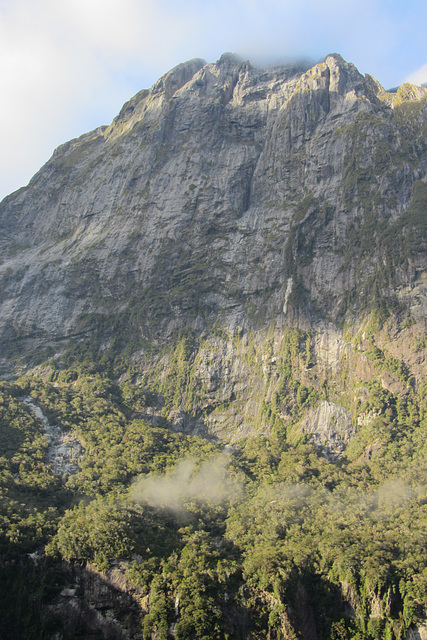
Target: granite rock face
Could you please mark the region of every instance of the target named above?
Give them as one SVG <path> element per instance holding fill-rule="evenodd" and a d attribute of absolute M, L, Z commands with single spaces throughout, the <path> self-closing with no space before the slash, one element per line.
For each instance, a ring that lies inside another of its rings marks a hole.
<path fill-rule="evenodd" d="M 352 360 L 342 332 L 344 321 L 359 324 L 376 302 L 390 300 L 413 312 L 413 332 L 424 329 L 426 302 L 425 265 L 425 214 L 427 203 L 427 89 L 405 84 L 392 94 L 334 53 L 311 68 L 296 65 L 259 69 L 226 53 L 213 65 L 198 59 L 180 65 L 126 103 L 114 122 L 60 146 L 27 186 L 4 199 L 0 205 L 1 253 L 0 335 L 3 373 L 11 372 L 17 357 L 45 347 L 58 354 L 73 340 L 85 340 L 102 326 L 103 348 L 107 348 L 119 330 L 147 343 L 166 343 L 184 326 L 201 336 L 210 336 L 214 326 L 221 325 L 228 337 L 219 347 L 211 340 L 211 353 L 195 352 L 196 378 L 218 404 L 232 403 L 235 386 L 249 389 L 254 381 L 232 357 L 234 335 L 257 333 L 275 325 L 275 344 L 284 326 L 313 331 L 312 360 L 321 381 L 341 375 L 343 355 Z M 398 331 L 396 346 L 404 342 L 402 331 Z M 363 368 L 362 357 L 356 354 L 357 366 Z M 265 386 L 264 371 L 256 384 Z M 417 377 L 425 370 L 418 360 Z"/>
<path fill-rule="evenodd" d="M 302 422 L 301 429 L 302 433 L 309 433 L 316 446 L 325 447 L 327 456 L 338 457 L 345 451 L 346 446 L 354 435 L 355 430 L 352 423 L 350 410 L 339 405 L 326 401 L 322 401 L 317 408 L 310 410 Z"/>

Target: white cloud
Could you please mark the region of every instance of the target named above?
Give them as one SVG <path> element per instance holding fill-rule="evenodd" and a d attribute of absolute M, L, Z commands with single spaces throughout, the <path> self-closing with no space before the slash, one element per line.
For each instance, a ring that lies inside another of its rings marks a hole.
<path fill-rule="evenodd" d="M 418 63 L 409 58 L 425 39 L 422 16 L 425 8 L 415 12 L 413 22 L 408 10 L 405 20 L 395 20 L 386 0 L 363 0 L 343 2 L 339 0 L 226 0 L 65 0 L 0 0 L 0 71 L 2 94 L 0 105 L 0 134 L 2 142 L 0 157 L 0 196 L 24 184 L 50 155 L 55 146 L 98 125 L 108 123 L 133 93 L 152 84 L 158 76 L 180 62 L 196 56 L 215 61 L 224 51 L 232 51 L 256 61 L 308 57 L 316 60 L 335 50 L 364 71 L 371 73 L 386 85 L 398 84 Z M 413 46 L 408 48 L 408 36 Z"/>
<path fill-rule="evenodd" d="M 92 60 L 85 66 L 81 51 L 74 52 L 66 46 L 66 38 L 61 41 L 60 26 L 54 20 L 48 2 L 35 3 L 29 1 L 18 3 L 6 11 L 0 11 L 0 69 L 2 84 L 3 98 L 0 102 L 0 134 L 2 142 L 2 152 L 0 156 L 0 173 L 2 180 L 1 188 L 3 192 L 21 186 L 49 156 L 55 146 L 64 140 L 64 130 L 69 133 L 75 129 L 85 103 L 91 97 L 92 76 L 102 76 L 102 70 Z M 14 182 L 14 177 L 22 179 L 21 184 Z M 88 96 L 83 99 L 83 92 Z"/>
<path fill-rule="evenodd" d="M 426 83 L 427 83 L 427 63 L 420 68 L 412 73 L 407 77 L 406 82 L 410 82 L 411 83 L 420 85 Z"/>
<path fill-rule="evenodd" d="M 70 138 L 85 132 L 89 128 L 109 122 L 132 93 L 131 82 L 136 76 L 151 75 L 151 81 L 176 63 L 171 55 L 179 44 L 179 38 L 188 36 L 185 29 L 191 29 L 191 22 L 183 23 L 183 19 L 154 9 L 154 3 L 131 0 L 27 0 L 18 0 L 14 3 L 0 2 L 0 70 L 2 85 L 2 99 L 0 103 L 0 135 L 2 142 L 0 158 L 0 197 L 26 183 L 49 157 L 56 146 Z"/>
<path fill-rule="evenodd" d="M 174 51 L 181 42 L 186 42 L 191 37 L 194 25 L 191 16 L 165 9 L 161 2 L 155 3 L 151 0 L 63 0 L 60 12 L 62 18 L 72 28 L 73 36 L 78 37 L 85 42 L 95 55 L 103 57 L 112 64 L 131 63 L 137 64 L 149 60 L 151 65 L 163 57 L 162 52 Z"/>

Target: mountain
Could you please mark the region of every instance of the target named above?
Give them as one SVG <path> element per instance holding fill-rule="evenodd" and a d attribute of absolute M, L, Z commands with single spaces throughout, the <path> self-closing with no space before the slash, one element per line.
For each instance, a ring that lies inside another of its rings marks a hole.
<path fill-rule="evenodd" d="M 172 594 L 179 599 L 177 586 L 159 587 L 159 562 L 178 580 L 188 573 L 185 559 L 204 549 L 207 563 L 200 575 L 211 575 L 222 562 L 235 581 L 219 596 L 215 589 L 226 577 L 219 571 L 214 591 L 234 637 L 403 637 L 417 623 L 418 634 L 427 618 L 421 586 L 423 566 L 412 572 L 405 563 L 409 552 L 398 533 L 389 548 L 380 521 L 386 495 L 395 492 L 394 510 L 416 497 L 414 549 L 421 539 L 423 496 L 421 474 L 426 411 L 427 88 L 406 84 L 390 92 L 335 53 L 310 68 L 297 64 L 258 69 L 228 53 L 211 65 L 197 58 L 176 67 L 125 104 L 113 122 L 60 146 L 27 186 L 5 198 L 0 205 L 0 373 L 8 380 L 3 387 L 4 425 L 26 425 L 35 439 L 29 450 L 24 437 L 12 432 L 20 453 L 10 453 L 5 483 L 23 478 L 20 468 L 43 459 L 42 432 L 18 400 L 26 392 L 84 451 L 78 472 L 59 489 L 57 476 L 25 487 L 46 491 L 44 506 L 60 500 L 56 524 L 46 515 L 43 544 L 68 561 L 90 561 L 106 570 L 111 557 L 125 553 L 125 548 L 109 540 L 111 554 L 66 537 L 91 520 L 121 522 L 113 502 L 133 477 L 167 470 L 190 452 L 225 451 L 234 458 L 232 495 L 239 496 L 242 485 L 252 488 L 244 501 L 218 516 L 193 507 L 202 524 L 188 537 L 168 518 L 159 525 L 157 507 L 143 513 L 151 536 L 167 535 L 169 557 L 157 550 L 156 561 L 133 570 L 134 588 L 146 589 L 139 607 L 147 611 L 145 638 L 167 637 L 158 627 L 173 620 Z M 349 552 L 331 510 L 337 500 L 347 541 L 354 534 L 363 568 Z M 354 512 L 367 518 L 367 534 L 375 539 L 375 526 L 384 546 L 375 554 L 354 519 Z M 290 546 L 295 558 L 291 563 L 285 529 L 317 549 L 315 557 Z M 332 547 L 326 551 L 326 521 L 340 550 L 335 560 Z M 260 507 L 276 533 L 270 540 L 258 520 Z M 70 509 L 79 494 L 93 501 L 87 506 Z M 180 638 L 193 637 L 181 619 Z M 289 525 L 279 524 L 279 513 L 288 513 Z M 378 561 L 370 576 L 369 553 Z M 163 621 L 154 622 L 165 600 Z M 219 552 L 222 538 L 231 546 Z"/>
<path fill-rule="evenodd" d="M 414 340 L 421 340 L 425 326 L 426 172 L 426 89 L 406 84 L 390 95 L 370 75 L 365 77 L 335 53 L 312 68 L 291 66 L 259 70 L 227 53 L 214 65 L 197 59 L 180 65 L 126 103 L 113 123 L 63 145 L 27 186 L 3 200 L 0 212 L 2 235 L 2 292 L 0 321 L 5 373 L 17 356 L 40 352 L 39 360 L 63 352 L 72 341 L 91 343 L 94 359 L 116 353 L 145 354 L 155 345 L 172 344 L 181 329 L 190 330 L 198 341 L 202 335 L 207 344 L 191 353 L 201 408 L 209 410 L 232 401 L 239 387 L 246 396 L 229 420 L 221 416 L 232 432 L 238 420 L 247 433 L 255 419 L 247 389 L 254 387 L 232 340 L 263 342 L 267 326 L 278 343 L 286 327 L 298 327 L 310 344 L 309 376 L 327 380 L 352 341 L 343 337 L 344 325 L 355 335 L 373 311 L 383 319 L 397 311 L 414 325 L 386 343 L 393 357 L 403 359 L 418 381 L 425 372 L 422 359 L 410 346 Z M 183 399 L 175 409 L 194 412 L 194 404 Z M 257 384 L 259 405 L 264 382 Z M 274 346 L 269 362 L 278 357 Z M 217 434 L 219 425 L 207 425 Z M 206 364 L 213 352 L 214 364 Z"/>

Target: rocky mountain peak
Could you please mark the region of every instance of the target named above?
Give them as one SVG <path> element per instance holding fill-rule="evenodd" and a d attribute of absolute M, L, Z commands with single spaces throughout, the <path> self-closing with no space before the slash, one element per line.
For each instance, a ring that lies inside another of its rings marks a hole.
<path fill-rule="evenodd" d="M 219 59 L 216 63 L 217 66 L 238 66 L 243 62 L 242 58 L 235 54 L 230 52 L 226 52 L 221 55 Z"/>
<path fill-rule="evenodd" d="M 167 97 L 171 97 L 173 94 L 190 81 L 201 68 L 206 65 L 206 61 L 199 59 L 193 59 L 183 63 L 179 64 L 160 78 L 153 86 L 150 91 L 151 95 L 156 95 L 158 93 L 164 92 Z"/>
<path fill-rule="evenodd" d="M 126 104 L 110 126 L 98 129 L 62 146 L 26 187 L 5 199 L 0 207 L 3 288 L 1 330 L 6 335 L 35 336 L 42 340 L 72 335 L 86 314 L 127 313 L 151 291 L 156 291 L 156 312 L 149 304 L 142 314 L 141 330 L 143 334 L 169 333 L 186 324 L 203 328 L 220 316 L 226 324 L 247 326 L 267 318 L 275 321 L 298 317 L 312 324 L 327 318 L 335 322 L 360 308 L 375 295 L 388 296 L 415 286 L 423 262 L 420 206 L 425 196 L 426 144 L 419 122 L 424 116 L 426 89 L 403 87 L 391 98 L 370 75 L 365 77 L 336 53 L 310 68 L 296 64 L 259 69 L 226 53 L 214 64 L 195 59 L 175 67 L 147 90 L 141 91 Z M 393 234 L 400 232 L 405 239 L 400 247 L 394 245 Z M 403 104 L 412 104 L 411 114 L 402 111 Z"/>

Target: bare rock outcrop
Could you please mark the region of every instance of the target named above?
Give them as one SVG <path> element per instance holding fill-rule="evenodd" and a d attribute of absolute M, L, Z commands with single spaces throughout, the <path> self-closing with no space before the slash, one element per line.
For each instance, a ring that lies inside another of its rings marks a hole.
<path fill-rule="evenodd" d="M 325 400 L 320 403 L 318 407 L 309 411 L 305 418 L 301 421 L 300 430 L 302 434 L 308 434 L 313 443 L 317 446 L 322 447 L 326 454 L 333 457 L 339 456 L 344 452 L 347 445 L 355 433 L 355 429 L 351 419 L 351 413 L 349 409 L 334 403 Z"/>
<path fill-rule="evenodd" d="M 62 146 L 26 187 L 5 198 L 0 207 L 2 261 L 1 332 L 2 338 L 28 349 L 41 342 L 61 345 L 64 339 L 88 330 L 82 319 L 90 314 L 132 311 L 138 302 L 143 333 L 167 332 L 199 315 L 199 324 L 222 315 L 225 322 L 232 322 L 237 312 L 250 321 L 251 309 L 262 306 L 270 318 L 281 316 L 285 298 L 288 311 L 297 308 L 336 319 L 346 308 L 350 291 L 366 289 L 382 261 L 389 261 L 386 238 L 374 252 L 382 225 L 396 224 L 411 235 L 411 213 L 425 197 L 426 153 L 424 138 L 413 124 L 415 118 L 425 118 L 427 89 L 407 87 L 399 100 L 386 92 L 335 53 L 310 69 L 293 65 L 260 70 L 226 53 L 216 64 L 197 59 L 182 64 L 130 100 L 110 126 L 100 128 Z M 395 274 L 407 293 L 416 287 L 420 273 L 421 246 L 411 258 L 411 263 Z M 365 242 L 374 201 L 377 227 L 372 236 L 373 246 L 360 253 L 356 247 Z M 149 302 L 155 291 L 159 302 L 155 309 Z M 411 118 L 404 119 L 406 104 L 411 104 Z M 387 292 L 396 282 L 389 278 Z"/>

